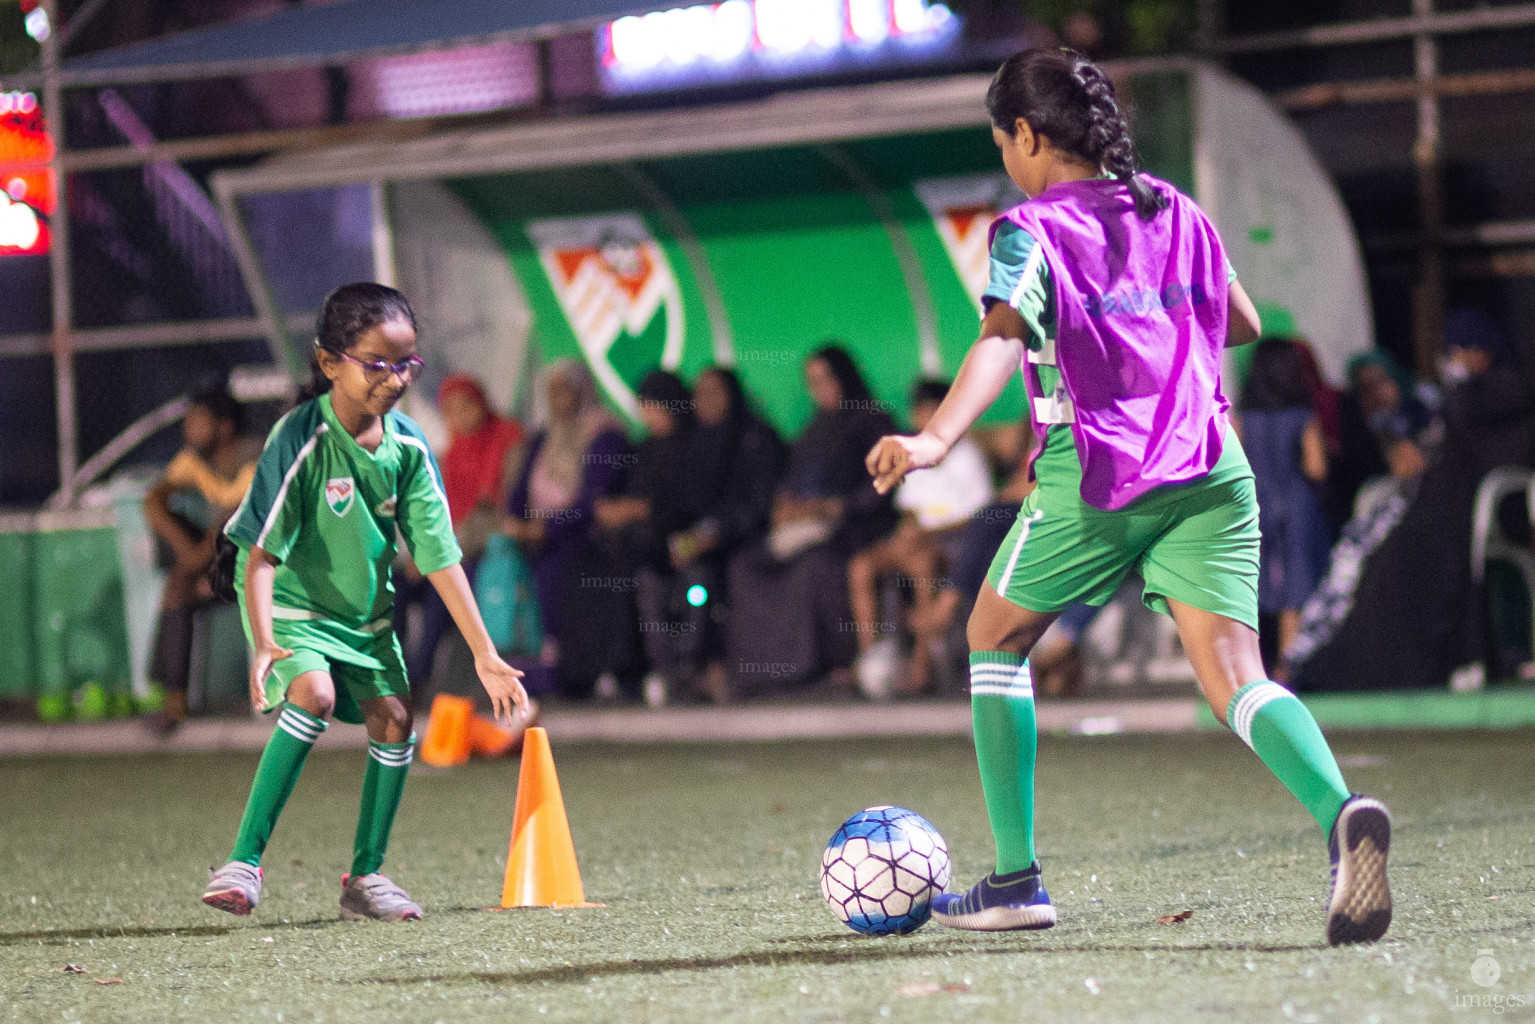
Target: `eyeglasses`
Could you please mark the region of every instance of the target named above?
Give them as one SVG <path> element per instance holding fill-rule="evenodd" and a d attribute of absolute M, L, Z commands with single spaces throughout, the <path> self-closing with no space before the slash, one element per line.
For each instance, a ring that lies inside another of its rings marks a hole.
<path fill-rule="evenodd" d="M 383 383 L 392 376 L 400 376 L 407 385 L 414 382 L 419 376 L 424 366 L 424 361 L 417 355 L 412 355 L 397 363 L 392 363 L 383 360 L 373 361 L 360 360 L 344 352 L 333 353 L 361 368 L 365 381 L 373 385 Z"/>

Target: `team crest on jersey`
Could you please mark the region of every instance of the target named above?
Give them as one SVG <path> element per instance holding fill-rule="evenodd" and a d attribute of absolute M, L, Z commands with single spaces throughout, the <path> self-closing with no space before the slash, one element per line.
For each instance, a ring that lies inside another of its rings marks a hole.
<path fill-rule="evenodd" d="M 664 343 L 658 359 L 653 352 L 644 364 L 674 370 L 681 362 L 685 333 L 683 303 L 678 281 L 663 251 L 638 214 L 627 213 L 596 216 L 529 221 L 527 231 L 538 250 L 540 262 L 592 372 L 617 405 L 636 418 L 639 406 L 633 388 L 614 364 L 613 353 L 617 342 L 646 334 L 658 315 L 664 317 Z"/>
<path fill-rule="evenodd" d="M 328 506 L 338 517 L 346 515 L 352 506 L 356 491 L 355 484 L 352 477 L 329 478 L 325 486 L 325 499 Z"/>
<path fill-rule="evenodd" d="M 996 217 L 1025 198 L 1005 174 L 984 174 L 926 179 L 915 182 L 913 187 L 918 197 L 933 218 L 935 228 L 967 293 L 978 303 L 989 279 L 989 230 Z"/>

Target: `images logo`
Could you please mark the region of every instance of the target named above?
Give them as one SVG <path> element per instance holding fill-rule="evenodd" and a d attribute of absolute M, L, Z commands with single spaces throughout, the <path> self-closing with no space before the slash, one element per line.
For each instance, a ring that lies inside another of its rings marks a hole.
<path fill-rule="evenodd" d="M 325 486 L 325 500 L 330 509 L 339 517 L 345 516 L 350 509 L 355 493 L 355 486 L 353 478 L 349 477 L 329 479 Z"/>
<path fill-rule="evenodd" d="M 1025 197 L 1004 174 L 982 174 L 919 180 L 913 184 L 914 191 L 934 220 L 934 225 L 967 293 L 978 304 L 989 276 L 989 233 L 991 224 L 1002 212 L 1023 201 Z"/>
<path fill-rule="evenodd" d="M 1478 958 L 1473 962 L 1470 973 L 1473 981 L 1478 985 L 1484 987 L 1491 987 L 1497 983 L 1501 975 L 1501 964 L 1494 958 L 1492 949 L 1480 949 L 1478 953 Z"/>
<path fill-rule="evenodd" d="M 638 402 L 631 385 L 614 364 L 615 349 L 625 338 L 634 339 L 647 332 L 658 314 L 665 314 L 665 339 L 659 362 L 664 369 L 675 369 L 680 363 L 684 341 L 683 303 L 677 279 L 662 250 L 638 215 L 626 213 L 586 217 L 538 220 L 525 226 L 539 253 L 541 263 L 592 372 L 617 405 L 633 418 L 638 416 Z M 638 362 L 655 366 L 654 357 Z"/>

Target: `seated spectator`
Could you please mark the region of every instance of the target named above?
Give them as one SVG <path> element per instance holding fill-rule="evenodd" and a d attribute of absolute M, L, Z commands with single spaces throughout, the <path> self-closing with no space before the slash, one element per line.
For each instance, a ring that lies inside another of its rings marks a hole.
<path fill-rule="evenodd" d="M 810 356 L 804 364 L 805 381 L 815 407 L 812 421 L 791 448 L 787 468 L 774 501 L 770 531 L 764 543 L 742 551 L 731 561 L 729 587 L 733 603 L 727 643 L 731 671 L 738 683 L 759 688 L 804 683 L 830 673 L 840 684 L 852 682 L 851 665 L 857 650 L 846 582 L 848 559 L 890 533 L 897 518 L 891 498 L 877 494 L 864 467 L 864 457 L 877 440 L 894 429 L 893 420 L 873 398 L 851 357 L 839 346 L 827 345 Z"/>
<path fill-rule="evenodd" d="M 1469 556 L 1473 507 L 1480 480 L 1493 469 L 1505 465 L 1535 467 L 1535 395 L 1530 368 L 1521 364 L 1487 314 L 1455 310 L 1446 319 L 1446 381 L 1442 454 L 1374 511 L 1351 522 L 1334 552 L 1328 576 L 1303 611 L 1300 633 L 1287 652 L 1297 690 L 1322 690 L 1442 687 L 1453 670 L 1484 657 L 1483 603 L 1473 584 Z"/>
<path fill-rule="evenodd" d="M 464 567 L 471 580 L 490 533 L 499 526 L 501 504 L 508 488 L 507 471 L 508 456 L 522 438 L 521 428 L 515 420 L 504 418 L 492 411 L 481 385 L 470 375 L 452 374 L 438 388 L 437 403 L 451 438 L 440 462 L 444 488 L 454 529 L 464 556 Z M 406 579 L 396 584 L 401 593 L 396 603 L 396 621 L 402 624 L 407 606 L 418 601 L 423 609 L 420 635 L 409 639 L 406 670 L 412 682 L 413 696 L 426 694 L 438 645 L 453 623 L 438 593 L 407 563 Z"/>
<path fill-rule="evenodd" d="M 261 449 L 261 441 L 243 436 L 244 410 L 222 385 L 197 393 L 183 420 L 183 447 L 142 501 L 146 519 L 157 540 L 157 562 L 166 572 L 149 676 L 166 689 L 163 708 L 145 721 L 160 733 L 173 732 L 188 715 L 187 695 L 194 616 L 198 608 L 212 599 L 208 573 L 214 562 L 216 537 L 248 491 Z M 190 505 L 177 500 L 191 497 Z"/>
<path fill-rule="evenodd" d="M 1427 468 L 1429 456 L 1442 436 L 1443 424 L 1438 414 L 1440 399 L 1432 385 L 1417 383 L 1384 351 L 1374 350 L 1354 358 L 1349 365 L 1351 388 L 1387 475 L 1366 481 L 1355 500 L 1352 515 L 1368 514 L 1373 506 L 1415 480 Z"/>
<path fill-rule="evenodd" d="M 940 465 L 909 474 L 896 492 L 895 503 L 902 515 L 895 532 L 853 556 L 849 563 L 851 599 L 859 651 L 858 676 L 860 687 L 868 695 L 919 694 L 930 688 L 935 643 L 940 646 L 949 622 L 937 607 L 941 574 L 946 570 L 970 517 L 991 503 L 993 491 L 989 467 L 977 442 L 968 436 L 960 439 Z M 878 587 L 882 577 L 896 572 L 912 584 L 914 645 L 904 679 L 895 683 L 899 644 L 895 636 L 877 637 L 880 624 Z M 922 431 L 949 390 L 947 383 L 924 380 L 913 389 L 911 415 L 914 431 Z"/>
<path fill-rule="evenodd" d="M 591 375 L 580 362 L 566 357 L 550 363 L 544 370 L 541 389 L 547 404 L 540 426 L 526 444 L 507 502 L 503 529 L 519 543 L 532 567 L 546 640 L 542 660 L 547 665 L 561 663 L 560 653 L 581 640 L 582 620 L 567 616 L 563 604 L 580 574 L 573 562 L 593 532 L 595 500 L 618 492 L 623 486 L 624 472 L 633 459 L 621 424 L 601 406 Z"/>
<path fill-rule="evenodd" d="M 1324 574 L 1296 618 L 1296 632 L 1284 640 L 1280 654 L 1290 674 L 1331 638 L 1351 608 L 1365 560 L 1382 544 L 1400 522 L 1429 463 L 1429 455 L 1443 435 L 1443 423 L 1436 412 L 1440 401 L 1434 388 L 1417 385 L 1386 352 L 1375 350 L 1355 357 L 1349 365 L 1350 391 L 1343 404 L 1341 464 L 1338 471 L 1354 477 L 1349 483 L 1354 493 L 1349 515 L 1331 552 Z"/>
<path fill-rule="evenodd" d="M 690 430 L 677 488 L 690 496 L 686 524 L 668 534 L 666 558 L 640 570 L 638 591 L 646 647 L 652 670 L 645 689 L 648 702 L 657 703 L 673 694 L 703 697 L 720 704 L 730 697 L 730 677 L 725 664 L 721 627 L 728 620 L 729 596 L 725 587 L 727 560 L 745 545 L 760 541 L 767 531 L 774 488 L 784 460 L 784 446 L 771 427 L 751 411 L 735 373 L 715 366 L 700 373 L 693 392 L 694 424 Z M 665 407 L 647 414 L 647 425 L 658 416 Z"/>
<path fill-rule="evenodd" d="M 1327 567 L 1331 534 L 1318 490 L 1327 476 L 1326 441 L 1301 349 L 1289 339 L 1273 338 L 1258 343 L 1241 400 L 1238 422 L 1243 447 L 1254 472 L 1260 517 L 1259 612 L 1266 622 L 1277 622 L 1277 641 L 1269 645 L 1275 653 L 1270 677 L 1282 682 L 1289 676 L 1282 654 L 1297 633 L 1301 609 L 1316 589 Z"/>
<path fill-rule="evenodd" d="M 593 502 L 597 531 L 592 540 L 588 573 L 634 583 L 614 588 L 615 597 L 582 604 L 585 618 L 606 613 L 602 661 L 586 651 L 587 673 L 611 677 L 611 688 L 641 666 L 645 655 L 656 669 L 645 679 L 644 699 L 655 707 L 665 702 L 681 668 L 672 657 L 676 647 L 664 633 L 670 629 L 682 634 L 684 626 L 669 618 L 664 599 L 671 589 L 669 539 L 695 521 L 698 496 L 690 464 L 695 424 L 692 399 L 685 384 L 671 372 L 656 370 L 646 375 L 637 388 L 640 419 L 645 431 L 622 493 Z"/>

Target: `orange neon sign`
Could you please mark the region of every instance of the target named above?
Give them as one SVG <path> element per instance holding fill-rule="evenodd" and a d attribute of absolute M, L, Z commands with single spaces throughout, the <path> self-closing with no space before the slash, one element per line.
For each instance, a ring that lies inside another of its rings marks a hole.
<path fill-rule="evenodd" d="M 50 240 L 49 221 L 55 208 L 56 192 L 53 174 L 46 165 L 54 153 L 53 143 L 46 130 L 46 123 L 35 95 L 29 92 L 2 92 L 0 96 L 0 165 L 9 168 L 0 172 L 0 256 L 47 253 Z"/>

